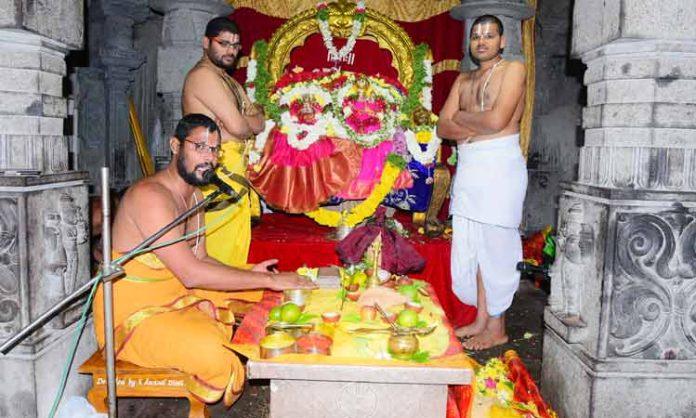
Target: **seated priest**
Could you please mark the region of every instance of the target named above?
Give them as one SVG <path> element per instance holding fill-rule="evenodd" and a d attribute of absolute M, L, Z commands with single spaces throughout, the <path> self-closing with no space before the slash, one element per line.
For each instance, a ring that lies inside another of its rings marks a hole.
<path fill-rule="evenodd" d="M 157 241 L 155 245 L 192 234 L 186 239 L 138 256 L 124 264 L 125 275 L 114 283 L 114 317 L 116 357 L 144 367 L 173 368 L 185 373 L 187 390 L 203 401 L 213 404 L 222 398 L 227 406 L 231 405 L 240 395 L 244 380 L 244 369 L 235 354 L 222 345 L 231 339 L 234 316 L 227 304 L 238 295 L 233 292 L 254 289 L 283 290 L 293 288 L 314 288 L 312 282 L 291 273 L 276 273 L 268 270 L 278 260 L 267 260 L 247 270 L 226 266 L 206 254 L 203 209 L 196 212 Z M 127 190 L 120 203 L 114 221 L 112 234 L 114 258 L 127 252 L 203 199 L 198 187 L 204 184 L 209 175 L 206 171 L 216 169 L 220 149 L 220 130 L 213 120 L 201 114 L 190 114 L 180 120 L 170 141 L 173 158 L 167 168 L 139 181 Z M 99 346 L 104 346 L 104 325 L 101 286 L 93 302 L 95 330 Z"/>

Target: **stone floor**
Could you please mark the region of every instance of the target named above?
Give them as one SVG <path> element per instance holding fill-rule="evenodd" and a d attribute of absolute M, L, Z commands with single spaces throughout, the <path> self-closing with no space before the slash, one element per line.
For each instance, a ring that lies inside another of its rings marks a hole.
<path fill-rule="evenodd" d="M 510 349 L 516 350 L 524 362 L 532 377 L 538 382 L 541 370 L 543 312 L 547 297 L 546 293 L 534 287 L 532 283 L 523 280 L 507 317 L 510 342 L 502 346 L 480 352 L 470 353 L 477 361 L 482 362 L 494 356 L 498 356 Z M 267 381 L 254 381 L 248 384 L 242 396 L 231 409 L 227 409 L 221 404 L 210 406 L 211 418 L 267 418 L 269 410 L 269 385 Z M 123 399 L 118 402 L 119 418 L 186 418 L 188 414 L 188 405 L 186 400 L 154 399 Z"/>

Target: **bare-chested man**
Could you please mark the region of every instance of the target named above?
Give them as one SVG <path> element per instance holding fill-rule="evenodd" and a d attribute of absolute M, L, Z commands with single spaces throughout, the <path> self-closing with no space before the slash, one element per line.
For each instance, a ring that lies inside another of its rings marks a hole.
<path fill-rule="evenodd" d="M 182 97 L 182 106 L 183 114 L 196 113 L 207 115 L 219 123 L 222 134 L 222 152 L 218 176 L 239 191 L 241 185 L 229 181 L 229 174 L 245 176 L 246 167 L 245 148 L 245 140 L 263 131 L 265 120 L 260 106 L 252 104 L 241 85 L 228 74 L 234 69 L 241 47 L 240 33 L 235 23 L 226 17 L 216 17 L 207 24 L 205 35 L 202 41 L 203 57 L 189 72 L 184 83 Z M 237 203 L 237 207 L 228 211 L 229 217 L 208 232 L 208 253 L 226 264 L 239 266 L 246 264 L 251 234 L 250 227 L 250 219 L 253 212 L 258 212 L 258 197 L 249 189 L 250 193 Z M 206 212 L 206 217 L 209 223 L 220 214 L 219 210 Z M 225 205 L 221 204 L 216 209 L 224 209 Z"/>
<path fill-rule="evenodd" d="M 190 238 L 138 256 L 124 264 L 126 276 L 114 283 L 114 321 L 117 358 L 146 367 L 174 368 L 187 374 L 186 387 L 197 397 L 207 402 L 217 402 L 222 396 L 229 406 L 241 392 L 244 379 L 243 367 L 233 352 L 223 346 L 231 338 L 234 315 L 230 308 L 231 299 L 239 296 L 226 291 L 267 288 L 275 290 L 315 287 L 311 282 L 291 273 L 272 273 L 267 269 L 278 260 L 268 260 L 258 264 L 250 270 L 242 270 L 222 264 L 206 253 L 205 235 L 198 230 L 206 224 L 201 210 L 158 240 L 156 244 L 175 240 L 189 234 Z M 190 113 L 180 121 L 170 142 L 173 159 L 167 168 L 134 184 L 123 196 L 115 217 L 113 227 L 113 247 L 115 254 L 124 254 L 204 198 L 197 187 L 205 184 L 204 173 L 216 167 L 220 144 L 220 132 L 214 121 L 203 115 Z M 95 331 L 100 346 L 104 345 L 102 296 L 98 294 L 94 300 Z"/>
<path fill-rule="evenodd" d="M 505 45 L 502 22 L 494 16 L 486 15 L 475 19 L 470 32 L 470 52 L 479 65 L 478 69 L 459 74 L 440 113 L 437 132 L 441 137 L 456 140 L 458 144 L 458 165 L 452 190 L 451 211 L 453 218 L 452 271 L 453 291 L 463 301 L 478 308 L 476 321 L 455 331 L 459 337 L 471 337 L 463 343 L 465 348 L 479 350 L 508 342 L 503 314 L 509 307 L 519 283 L 519 274 L 516 270 L 516 263 L 522 260 L 522 247 L 518 230 L 527 183 L 526 164 L 519 147 L 519 125 L 524 106 L 525 70 L 523 63 L 503 60 L 501 52 Z"/>

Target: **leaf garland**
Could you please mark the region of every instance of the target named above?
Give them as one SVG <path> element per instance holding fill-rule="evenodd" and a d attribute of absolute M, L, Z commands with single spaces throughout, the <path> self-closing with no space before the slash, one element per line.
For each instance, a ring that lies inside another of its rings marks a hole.
<path fill-rule="evenodd" d="M 425 79 L 426 77 L 426 71 L 424 62 L 428 49 L 427 44 L 421 43 L 414 49 L 413 56 L 414 70 L 413 84 L 408 88 L 408 93 L 401 105 L 401 112 L 406 115 L 410 115 L 420 104 L 420 96 L 423 89 L 426 85 Z"/>

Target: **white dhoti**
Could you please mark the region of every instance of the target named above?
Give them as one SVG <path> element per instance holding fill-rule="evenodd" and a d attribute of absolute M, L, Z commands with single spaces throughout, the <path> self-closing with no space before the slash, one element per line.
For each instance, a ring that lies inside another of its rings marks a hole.
<path fill-rule="evenodd" d="M 458 145 L 458 162 L 452 192 L 450 212 L 453 216 L 453 230 L 451 264 L 453 291 L 462 302 L 471 305 L 477 305 L 477 270 L 480 270 L 485 290 L 488 313 L 494 317 L 508 309 L 519 284 L 519 273 L 516 269 L 517 262 L 522 261 L 522 246 L 518 228 L 521 221 L 523 204 L 527 185 L 527 174 L 525 161 L 520 149 L 518 134 L 505 137 Z"/>

